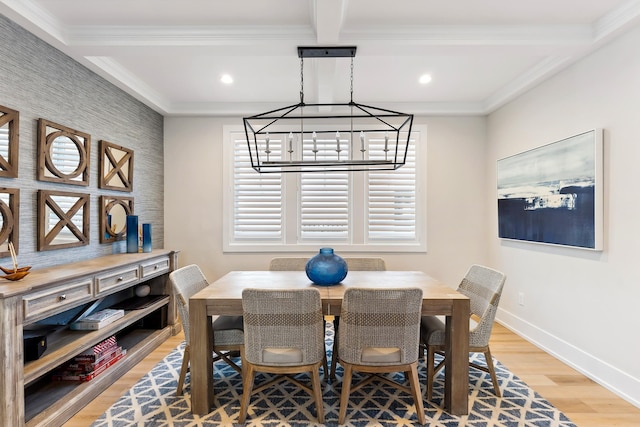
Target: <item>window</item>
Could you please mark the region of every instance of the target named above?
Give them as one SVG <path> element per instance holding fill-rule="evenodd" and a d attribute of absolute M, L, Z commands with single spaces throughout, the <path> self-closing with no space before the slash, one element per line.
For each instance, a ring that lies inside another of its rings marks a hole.
<path fill-rule="evenodd" d="M 258 173 L 251 168 L 245 133 L 238 127 L 224 127 L 224 189 L 224 250 L 228 252 L 283 251 L 300 250 L 315 251 L 322 246 L 330 246 L 339 251 L 378 252 L 426 252 L 424 186 L 426 160 L 420 136 L 426 133 L 422 129 L 414 130 L 405 166 L 394 171 L 348 172 Z M 337 158 L 336 141 L 317 139 L 316 154 L 310 148 L 303 155 L 305 159 Z M 267 156 L 274 159 L 280 159 L 288 155 L 285 141 L 274 134 L 270 136 Z M 366 136 L 366 147 L 385 144 L 384 135 L 373 132 Z M 348 155 L 349 146 L 345 137 L 339 156 Z"/>

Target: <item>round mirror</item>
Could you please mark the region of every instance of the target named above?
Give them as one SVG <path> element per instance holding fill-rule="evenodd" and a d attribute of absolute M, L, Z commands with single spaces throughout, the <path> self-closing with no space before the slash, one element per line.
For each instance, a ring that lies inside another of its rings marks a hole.
<path fill-rule="evenodd" d="M 49 154 L 54 167 L 65 175 L 71 175 L 79 169 L 81 160 L 79 148 L 71 138 L 67 136 L 57 136 L 50 145 Z"/>
<path fill-rule="evenodd" d="M 82 175 L 87 167 L 87 162 L 83 138 L 62 131 L 58 131 L 48 135 L 46 143 L 45 156 L 46 171 L 47 176 L 53 176 L 74 182 L 82 179 Z"/>
<path fill-rule="evenodd" d="M 13 229 L 13 216 L 10 208 L 8 204 L 4 201 L 0 199 L 0 241 L 4 244 L 8 243 L 7 241 Z"/>
<path fill-rule="evenodd" d="M 126 220 L 127 212 L 125 208 L 122 204 L 119 203 L 112 205 L 108 212 L 107 211 L 109 225 L 111 232 L 110 234 L 114 236 L 123 233 L 126 227 Z"/>

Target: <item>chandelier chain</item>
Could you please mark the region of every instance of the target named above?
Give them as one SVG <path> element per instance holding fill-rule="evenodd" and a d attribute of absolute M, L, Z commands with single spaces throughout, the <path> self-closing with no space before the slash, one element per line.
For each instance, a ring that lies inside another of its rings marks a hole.
<path fill-rule="evenodd" d="M 300 101 L 303 105 L 304 103 L 304 78 L 303 63 L 304 59 L 305 58 L 301 57 L 300 62 Z"/>
<path fill-rule="evenodd" d="M 353 57 L 351 57 L 350 72 L 350 100 L 352 104 L 353 102 L 353 78 L 354 66 L 354 62 Z"/>

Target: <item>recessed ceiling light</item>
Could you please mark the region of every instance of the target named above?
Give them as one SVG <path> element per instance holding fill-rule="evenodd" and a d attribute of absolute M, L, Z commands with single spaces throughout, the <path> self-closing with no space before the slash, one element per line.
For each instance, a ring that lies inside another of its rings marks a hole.
<path fill-rule="evenodd" d="M 225 84 L 229 84 L 233 83 L 233 78 L 228 74 L 223 74 L 221 77 L 220 81 Z"/>
<path fill-rule="evenodd" d="M 427 74 L 423 74 L 425 75 L 420 76 L 419 81 L 420 84 L 428 84 L 432 79 L 431 75 Z"/>

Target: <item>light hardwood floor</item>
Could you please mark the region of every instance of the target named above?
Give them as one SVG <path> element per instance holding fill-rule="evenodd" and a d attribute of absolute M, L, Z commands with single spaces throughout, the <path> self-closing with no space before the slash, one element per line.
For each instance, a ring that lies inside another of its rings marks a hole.
<path fill-rule="evenodd" d="M 579 427 L 608 427 L 612 426 L 631 427 L 640 427 L 640 410 L 518 336 L 497 323 L 494 328 L 490 345 L 492 353 L 496 358 L 541 395 L 562 411 Z M 87 427 L 156 364 L 182 341 L 184 337 L 180 334 L 169 339 L 128 373 L 67 422 L 64 427 Z"/>

